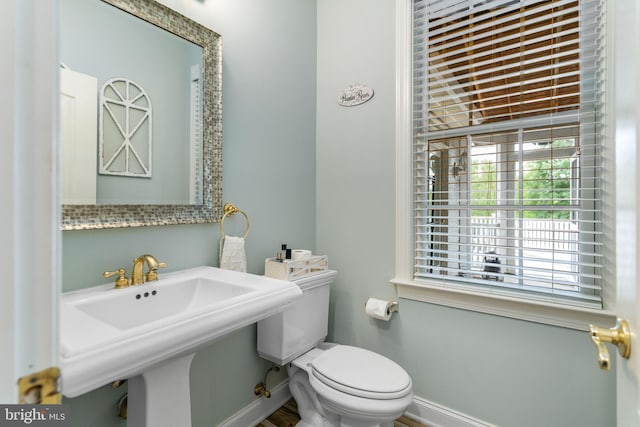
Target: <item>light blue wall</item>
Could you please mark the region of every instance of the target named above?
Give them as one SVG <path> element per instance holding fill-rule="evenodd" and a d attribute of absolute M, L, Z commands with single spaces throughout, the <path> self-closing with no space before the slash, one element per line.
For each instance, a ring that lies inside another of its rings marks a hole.
<path fill-rule="evenodd" d="M 284 241 L 294 247 L 315 249 L 315 146 L 316 2 L 293 0 L 211 0 L 190 2 L 165 0 L 164 3 L 221 34 L 223 38 L 223 185 L 224 201 L 230 201 L 247 212 L 251 221 L 251 232 L 247 241 L 248 268 L 250 272 L 263 274 L 265 257 L 273 256 Z M 167 271 L 202 265 L 217 265 L 219 230 L 216 224 L 63 232 L 63 286 L 66 291 L 102 283 L 101 272 L 122 266 L 130 270 L 133 257 L 149 252 L 169 264 Z M 269 364 L 256 357 L 255 327 L 247 327 L 199 352 L 194 360 L 191 371 L 193 427 L 214 426 L 252 401 L 254 385 L 262 379 Z M 65 399 L 71 406 L 73 427 L 101 427 L 125 425 L 116 418 L 115 403 L 124 390 L 103 388 L 74 399 Z M 240 216 L 225 220 L 226 234 L 239 234 L 245 226 Z"/>
<path fill-rule="evenodd" d="M 502 427 L 599 427 L 615 425 L 615 370 L 604 372 L 597 369 L 595 350 L 587 333 L 406 300 L 400 300 L 400 312 L 388 323 L 368 318 L 362 310 L 367 297 L 395 298 L 395 290 L 388 282 L 394 275 L 395 155 L 394 137 L 395 101 L 395 2 L 386 0 L 323 0 L 318 2 L 317 167 L 317 250 L 329 255 L 331 266 L 340 272 L 332 291 L 331 338 L 337 342 L 359 345 L 387 355 L 405 367 L 413 378 L 416 396 Z M 360 107 L 345 108 L 336 104 L 337 92 L 354 83 L 366 84 L 375 90 L 375 98 Z"/>

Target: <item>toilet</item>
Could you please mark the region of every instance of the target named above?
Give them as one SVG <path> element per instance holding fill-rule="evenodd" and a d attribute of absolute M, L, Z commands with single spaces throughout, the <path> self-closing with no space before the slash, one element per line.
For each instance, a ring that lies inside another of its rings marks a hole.
<path fill-rule="evenodd" d="M 280 365 L 287 365 L 290 392 L 296 401 L 301 420 L 296 427 L 393 427 L 393 421 L 402 415 L 413 400 L 412 381 L 406 371 L 393 361 L 377 353 L 357 347 L 324 342 L 327 333 L 330 286 L 338 272 L 328 270 L 294 281 L 302 290 L 302 296 L 283 312 L 258 322 L 257 347 L 259 356 Z"/>

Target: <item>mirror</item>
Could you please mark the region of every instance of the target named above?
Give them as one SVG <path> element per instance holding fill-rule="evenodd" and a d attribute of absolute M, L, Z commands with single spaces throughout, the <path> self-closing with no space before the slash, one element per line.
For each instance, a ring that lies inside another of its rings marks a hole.
<path fill-rule="evenodd" d="M 222 216 L 221 59 L 221 36 L 153 0 L 62 0 L 61 5 L 61 91 L 62 199 L 62 230 L 68 230 L 214 222 Z"/>

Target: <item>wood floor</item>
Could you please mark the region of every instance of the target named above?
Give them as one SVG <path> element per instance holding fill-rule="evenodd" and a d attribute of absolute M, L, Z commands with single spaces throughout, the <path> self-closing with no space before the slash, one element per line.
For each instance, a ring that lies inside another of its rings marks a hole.
<path fill-rule="evenodd" d="M 255 427 L 294 427 L 296 423 L 300 420 L 300 418 L 297 412 L 297 407 L 294 400 L 290 400 L 284 405 Z M 403 416 L 394 422 L 394 427 L 429 427 Z"/>

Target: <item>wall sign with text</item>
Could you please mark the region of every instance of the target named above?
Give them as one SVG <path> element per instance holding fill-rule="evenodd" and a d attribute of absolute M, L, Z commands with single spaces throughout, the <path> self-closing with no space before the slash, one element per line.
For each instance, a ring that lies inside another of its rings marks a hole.
<path fill-rule="evenodd" d="M 351 85 L 340 93 L 338 97 L 338 104 L 342 106 L 350 107 L 360 105 L 372 99 L 374 95 L 374 90 L 371 88 L 364 85 Z"/>

